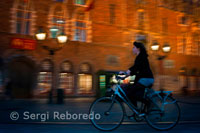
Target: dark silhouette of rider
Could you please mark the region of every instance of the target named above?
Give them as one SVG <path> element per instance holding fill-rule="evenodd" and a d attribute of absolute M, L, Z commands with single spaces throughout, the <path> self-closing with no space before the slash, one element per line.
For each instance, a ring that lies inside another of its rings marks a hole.
<path fill-rule="evenodd" d="M 145 47 L 143 43 L 139 42 L 133 42 L 133 54 L 137 55 L 136 56 L 136 58 L 134 62 L 134 65 L 129 68 L 125 73 L 128 75 L 135 75 L 136 77 L 134 83 L 134 84 L 129 85 L 125 90 L 125 92 L 130 100 L 131 100 L 134 105 L 137 106 L 137 100 L 141 100 L 143 98 L 144 94 L 145 87 L 147 87 L 153 84 L 154 83 L 154 79 L 152 71 L 151 71 L 148 59 L 148 55 Z M 123 73 L 122 71 L 119 73 Z"/>

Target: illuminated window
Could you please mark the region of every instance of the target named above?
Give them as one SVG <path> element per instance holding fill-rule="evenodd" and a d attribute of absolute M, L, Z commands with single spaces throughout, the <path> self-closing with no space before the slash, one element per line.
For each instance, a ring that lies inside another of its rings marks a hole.
<path fill-rule="evenodd" d="M 92 79 L 91 68 L 89 64 L 85 63 L 83 63 L 80 67 L 80 74 L 78 76 L 78 84 L 79 86 L 78 93 L 91 93 L 92 91 Z"/>
<path fill-rule="evenodd" d="M 66 94 L 73 93 L 73 89 L 75 87 L 73 86 L 74 82 L 74 78 L 72 77 L 74 77 L 72 73 L 66 73 L 62 72 L 64 73 L 60 73 L 59 88 L 60 89 L 64 89 L 64 90 Z"/>
<path fill-rule="evenodd" d="M 49 60 L 45 60 L 44 62 L 43 60 L 41 67 L 41 71 L 39 72 L 38 79 L 38 88 L 39 92 L 36 93 L 47 93 L 51 90 L 52 82 L 52 64 Z"/>
<path fill-rule="evenodd" d="M 86 27 L 87 24 L 85 20 L 85 14 L 83 13 L 79 13 L 77 16 L 77 17 L 74 24 L 75 26 L 74 40 L 77 41 L 86 42 L 86 38 L 87 26 Z"/>
<path fill-rule="evenodd" d="M 16 5 L 13 6 L 15 7 L 11 9 L 13 14 L 13 18 L 11 18 L 15 21 L 12 21 L 13 25 L 12 27 L 13 33 L 23 34 L 30 35 L 32 29 L 31 29 L 33 24 L 32 23 L 32 17 L 34 13 L 33 14 L 32 4 L 30 0 L 16 0 Z"/>
<path fill-rule="evenodd" d="M 77 92 L 82 93 L 90 93 L 92 89 L 92 75 L 88 74 L 79 74 L 79 91 Z"/>
<path fill-rule="evenodd" d="M 39 80 L 38 85 L 39 93 L 47 93 L 51 90 L 52 80 L 52 72 L 41 72 L 39 73 L 38 82 Z"/>
<path fill-rule="evenodd" d="M 115 22 L 115 16 L 116 18 L 115 14 L 115 10 L 116 6 L 114 4 L 110 4 L 109 6 L 110 14 L 110 24 L 114 24 Z"/>
<path fill-rule="evenodd" d="M 64 31 L 65 32 L 66 19 L 65 10 L 64 6 L 58 5 L 56 5 L 53 10 L 53 15 L 52 13 L 51 19 L 50 26 L 51 24 L 50 33 L 51 33 L 50 36 L 52 38 L 56 38 L 57 36 L 58 35 L 62 32 Z"/>
<path fill-rule="evenodd" d="M 75 0 L 75 4 L 78 5 L 86 5 L 86 0 Z"/>
<path fill-rule="evenodd" d="M 59 75 L 59 89 L 64 89 L 65 93 L 67 94 L 74 93 L 74 77 L 72 69 L 72 67 L 71 63 L 70 63 L 67 61 L 66 61 L 62 63 L 61 67 L 61 71 Z"/>

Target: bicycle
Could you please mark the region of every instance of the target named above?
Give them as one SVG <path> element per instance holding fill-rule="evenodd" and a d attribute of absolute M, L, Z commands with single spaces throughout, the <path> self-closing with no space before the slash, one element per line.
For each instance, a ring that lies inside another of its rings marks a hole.
<path fill-rule="evenodd" d="M 97 114 L 101 116 L 99 119 L 90 119 L 90 120 L 94 127 L 100 130 L 105 131 L 111 131 L 119 127 L 123 121 L 125 115 L 128 118 L 133 116 L 134 117 L 136 121 L 141 121 L 145 119 L 148 125 L 154 129 L 162 131 L 171 129 L 176 126 L 180 118 L 180 108 L 176 101 L 172 96 L 172 91 L 154 91 L 150 86 L 146 88 L 145 89 L 143 100 L 145 98 L 148 103 L 146 102 L 142 102 L 141 100 L 141 106 L 139 107 L 135 107 L 128 98 L 123 90 L 120 85 L 121 80 L 124 80 L 126 77 L 118 75 L 115 75 L 116 79 L 116 81 L 113 85 L 110 90 L 112 91 L 110 96 L 108 97 L 105 96 L 97 99 L 92 103 L 89 110 L 89 114 L 94 113 L 94 115 Z M 129 109 L 130 108 L 134 115 L 130 116 L 127 115 L 126 110 L 124 104 L 128 105 Z"/>

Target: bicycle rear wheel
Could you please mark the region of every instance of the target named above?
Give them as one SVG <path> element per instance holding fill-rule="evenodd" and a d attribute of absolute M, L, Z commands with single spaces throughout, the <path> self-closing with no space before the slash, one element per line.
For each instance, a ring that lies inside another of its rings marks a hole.
<path fill-rule="evenodd" d="M 122 104 L 115 99 L 113 100 L 112 99 L 111 97 L 103 97 L 94 101 L 90 107 L 89 113 L 95 115 L 101 116 L 97 119 L 90 119 L 91 122 L 97 129 L 105 131 L 110 131 L 115 129 L 120 126 L 121 122 L 123 121 L 124 115 L 124 110 Z M 113 105 L 112 102 L 112 100 L 113 101 Z"/>
<path fill-rule="evenodd" d="M 171 97 L 167 97 L 165 102 L 164 99 L 164 98 L 157 95 L 156 95 L 151 98 L 152 99 L 152 103 L 150 107 L 148 109 L 148 113 L 146 115 L 146 120 L 148 124 L 149 125 L 155 129 L 158 130 L 168 130 L 174 127 L 178 122 L 180 118 L 180 108 L 175 100 Z"/>

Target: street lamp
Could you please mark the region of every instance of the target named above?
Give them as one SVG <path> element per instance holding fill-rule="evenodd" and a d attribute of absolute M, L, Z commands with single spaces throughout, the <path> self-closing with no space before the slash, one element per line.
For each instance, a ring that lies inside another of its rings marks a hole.
<path fill-rule="evenodd" d="M 45 45 L 41 45 L 43 49 L 44 49 L 48 51 L 50 56 L 51 56 L 51 60 L 54 62 L 53 60 L 55 59 L 53 58 L 56 51 L 60 50 L 64 45 L 60 45 L 59 47 L 52 47 Z M 55 86 L 56 77 L 55 72 L 56 74 L 55 70 L 56 71 L 55 67 L 53 67 L 54 71 L 53 69 L 52 78 L 52 82 L 51 89 L 49 93 L 49 103 L 52 103 L 53 101 L 53 89 Z M 35 35 L 37 40 L 41 42 L 41 41 L 45 41 L 46 39 L 46 31 L 45 33 L 42 27 L 40 27 L 38 31 Z M 58 44 L 64 44 L 66 43 L 68 38 L 65 34 L 63 30 L 57 37 L 57 40 Z"/>
<path fill-rule="evenodd" d="M 168 54 L 171 50 L 171 46 L 167 43 L 164 43 L 163 47 L 162 48 L 162 53 L 163 51 L 164 55 L 163 54 L 159 54 L 160 46 L 157 42 L 158 41 L 154 41 L 151 46 L 151 50 L 155 52 L 156 52 L 157 60 L 159 60 L 160 70 L 160 75 L 164 75 L 163 63 L 163 59 L 167 57 L 167 52 Z M 160 90 L 165 90 L 163 89 L 163 85 L 164 79 L 162 82 L 162 78 L 160 78 Z"/>
<path fill-rule="evenodd" d="M 42 41 L 46 39 L 46 34 L 43 30 L 42 28 L 39 28 L 38 32 L 36 34 L 36 39 L 40 41 Z"/>
<path fill-rule="evenodd" d="M 60 33 L 57 37 L 58 43 L 62 44 L 67 42 L 68 37 L 64 34 L 64 31 L 62 31 L 61 34 Z"/>
<path fill-rule="evenodd" d="M 158 51 L 159 49 L 159 44 L 156 42 L 154 42 L 151 47 L 152 50 L 154 51 Z"/>
<path fill-rule="evenodd" d="M 171 48 L 169 44 L 167 43 L 166 42 L 162 48 L 163 52 L 167 53 L 171 51 Z"/>

